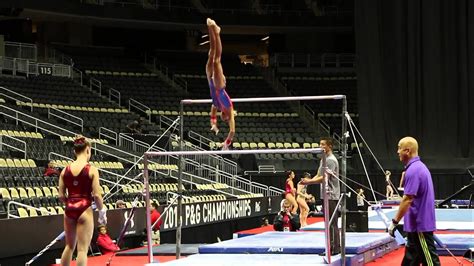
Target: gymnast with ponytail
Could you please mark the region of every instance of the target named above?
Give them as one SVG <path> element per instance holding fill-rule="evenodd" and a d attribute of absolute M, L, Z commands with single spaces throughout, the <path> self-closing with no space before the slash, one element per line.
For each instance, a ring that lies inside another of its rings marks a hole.
<path fill-rule="evenodd" d="M 99 173 L 97 168 L 89 164 L 91 153 L 91 146 L 89 141 L 84 136 L 78 135 L 74 141 L 74 151 L 76 159 L 61 172 L 59 180 L 59 199 L 65 203 L 64 224 L 65 238 L 66 244 L 61 259 L 61 265 L 70 265 L 74 250 L 77 246 L 77 254 L 76 265 L 80 266 L 87 265 L 87 253 L 93 235 L 94 227 L 92 201 L 94 200 L 96 206 L 99 213 L 99 224 L 106 224 L 107 220 L 106 213 L 103 203 L 99 181 Z"/>

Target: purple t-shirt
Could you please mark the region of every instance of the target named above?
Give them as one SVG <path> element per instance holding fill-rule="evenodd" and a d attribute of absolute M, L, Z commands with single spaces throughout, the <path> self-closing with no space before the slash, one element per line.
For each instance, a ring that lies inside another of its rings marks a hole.
<path fill-rule="evenodd" d="M 404 216 L 404 231 L 409 232 L 432 232 L 436 230 L 436 226 L 434 200 L 434 192 L 431 174 L 425 164 L 420 161 L 420 157 L 417 156 L 411 159 L 405 167 L 406 171 L 404 185 L 404 194 L 414 196 L 413 202 Z"/>

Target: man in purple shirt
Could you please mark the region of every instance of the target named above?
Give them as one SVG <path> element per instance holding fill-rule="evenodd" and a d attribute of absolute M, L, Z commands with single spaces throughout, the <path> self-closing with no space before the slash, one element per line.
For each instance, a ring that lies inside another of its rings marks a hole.
<path fill-rule="evenodd" d="M 433 233 L 436 229 L 434 201 L 434 192 L 432 180 L 430 172 L 424 163 L 420 161 L 418 154 L 418 142 L 412 137 L 403 137 L 398 144 L 398 154 L 401 162 L 405 163 L 404 195 L 399 207 L 398 211 L 389 227 L 389 232 L 393 237 L 395 228 L 399 221 L 404 217 L 404 229 L 407 233 L 407 241 L 402 265 L 418 265 L 421 263 L 428 266 L 435 265 L 441 265 L 439 260 L 434 242 Z"/>

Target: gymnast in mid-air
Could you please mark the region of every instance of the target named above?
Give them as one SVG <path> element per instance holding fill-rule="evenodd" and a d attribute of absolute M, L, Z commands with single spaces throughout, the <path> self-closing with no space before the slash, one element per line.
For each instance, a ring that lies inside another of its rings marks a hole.
<path fill-rule="evenodd" d="M 217 134 L 219 130 L 217 126 L 217 112 L 220 111 L 222 120 L 228 123 L 229 127 L 229 132 L 227 137 L 224 141 L 222 147 L 223 150 L 228 150 L 232 142 L 235 132 L 235 124 L 233 104 L 225 89 L 226 87 L 226 79 L 224 75 L 221 62 L 222 46 L 220 35 L 220 28 L 213 19 L 207 18 L 207 24 L 209 35 L 210 47 L 208 55 L 208 60 L 206 66 L 206 73 L 210 90 L 210 94 L 212 99 L 212 103 L 210 117 L 211 130 Z"/>

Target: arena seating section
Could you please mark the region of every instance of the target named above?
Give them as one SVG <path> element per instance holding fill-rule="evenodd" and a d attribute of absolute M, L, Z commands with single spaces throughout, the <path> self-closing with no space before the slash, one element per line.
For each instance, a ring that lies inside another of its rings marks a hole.
<path fill-rule="evenodd" d="M 34 127 L 34 121 L 44 121 L 43 129 L 48 129 L 48 123 L 72 132 L 80 132 L 80 127 L 48 114 L 48 109 L 59 109 L 84 120 L 83 134 L 91 139 L 101 150 L 94 154 L 93 163 L 102 170 L 101 177 L 107 180 L 117 180 L 117 175 L 124 175 L 134 159 L 142 155 L 144 151 L 138 151 L 100 137 L 101 126 L 118 133 L 127 131 L 126 125 L 142 117 L 144 133 L 155 135 L 162 135 L 167 126 L 160 125 L 161 117 L 167 117 L 170 121 L 177 118 L 180 100 L 186 98 L 209 98 L 209 90 L 204 69 L 208 54 L 197 53 L 157 52 L 155 56 L 160 64 L 167 67 L 168 76 L 186 80 L 187 88 L 170 83 L 170 79 L 135 57 L 126 57 L 114 50 L 112 54 L 88 54 L 85 49 L 68 47 L 61 50 L 72 57 L 75 67 L 83 71 L 85 80 L 92 77 L 102 82 L 103 96 L 71 79 L 48 76 L 31 76 L 27 78 L 11 76 L 0 76 L 0 85 L 33 99 L 33 103 L 1 99 L 3 105 L 9 108 L 6 113 L 20 112 L 29 123 L 18 122 L 10 116 L 3 115 L 0 122 L 2 135 L 15 137 L 26 142 L 27 146 L 26 154 L 5 148 L 0 151 L 0 187 L 0 216 L 5 216 L 8 202 L 12 200 L 40 208 L 41 212 L 12 205 L 12 215 L 29 216 L 60 213 L 64 210 L 57 197 L 57 178 L 43 178 L 44 167 L 51 158 L 57 166 L 64 167 L 69 162 L 60 156 L 72 158 L 72 134 L 61 136 Z M 285 103 L 278 102 L 266 104 L 240 103 L 234 105 L 237 112 L 237 134 L 233 145 L 234 149 L 285 148 L 303 148 L 316 147 L 321 133 L 310 126 L 313 122 L 301 118 L 298 110 Z M 349 95 L 349 110 L 356 110 L 355 74 L 334 75 L 280 74 L 279 78 L 296 95 L 343 94 Z M 237 55 L 224 55 L 223 60 L 229 94 L 232 98 L 280 96 L 263 77 L 258 69 L 241 63 Z M 185 119 L 186 134 L 192 131 L 202 136 L 209 148 L 218 148 L 227 131 L 226 126 L 221 123 L 222 133 L 217 137 L 209 131 L 209 104 L 205 105 L 186 106 Z M 169 176 L 170 171 L 176 169 L 176 162 L 154 164 L 153 169 L 160 173 L 151 176 L 152 198 L 162 204 L 167 202 L 167 192 L 177 191 L 176 180 Z M 185 183 L 185 201 L 223 200 L 229 195 L 221 192 L 230 191 L 230 187 L 223 183 L 200 181 L 196 184 Z M 106 202 L 108 208 L 114 208 L 113 203 L 122 198 L 129 205 L 142 186 L 130 183 Z M 337 128 L 338 112 L 329 104 L 309 104 L 331 127 Z M 311 154 L 256 155 L 257 161 L 288 160 L 314 160 Z M 128 99 L 133 99 L 151 108 L 149 113 L 138 113 L 128 109 Z M 113 88 L 121 93 L 121 105 L 105 97 L 107 88 Z M 169 140 L 163 149 L 178 149 L 178 141 L 171 139 L 179 133 L 174 131 L 166 135 Z M 111 183 L 103 183 L 104 193 L 117 191 Z M 130 171 L 127 176 L 132 178 L 141 172 L 142 165 Z M 244 193 L 238 197 L 260 196 L 250 193 Z M 9 144 L 10 138 L 4 138 L 2 143 Z M 146 115 L 152 115 L 149 123 Z M 129 160 L 121 162 L 121 157 Z"/>
<path fill-rule="evenodd" d="M 348 111 L 356 124 L 358 124 L 357 103 L 357 97 L 356 78 L 355 73 L 328 73 L 306 74 L 304 75 L 300 74 L 280 73 L 281 79 L 286 85 L 288 89 L 296 95 L 327 95 L 342 94 L 347 96 L 348 107 Z M 318 118 L 323 119 L 335 132 L 340 133 L 341 121 L 341 104 L 335 104 L 334 101 L 328 100 L 326 101 L 310 102 L 306 103 L 318 114 Z"/>

